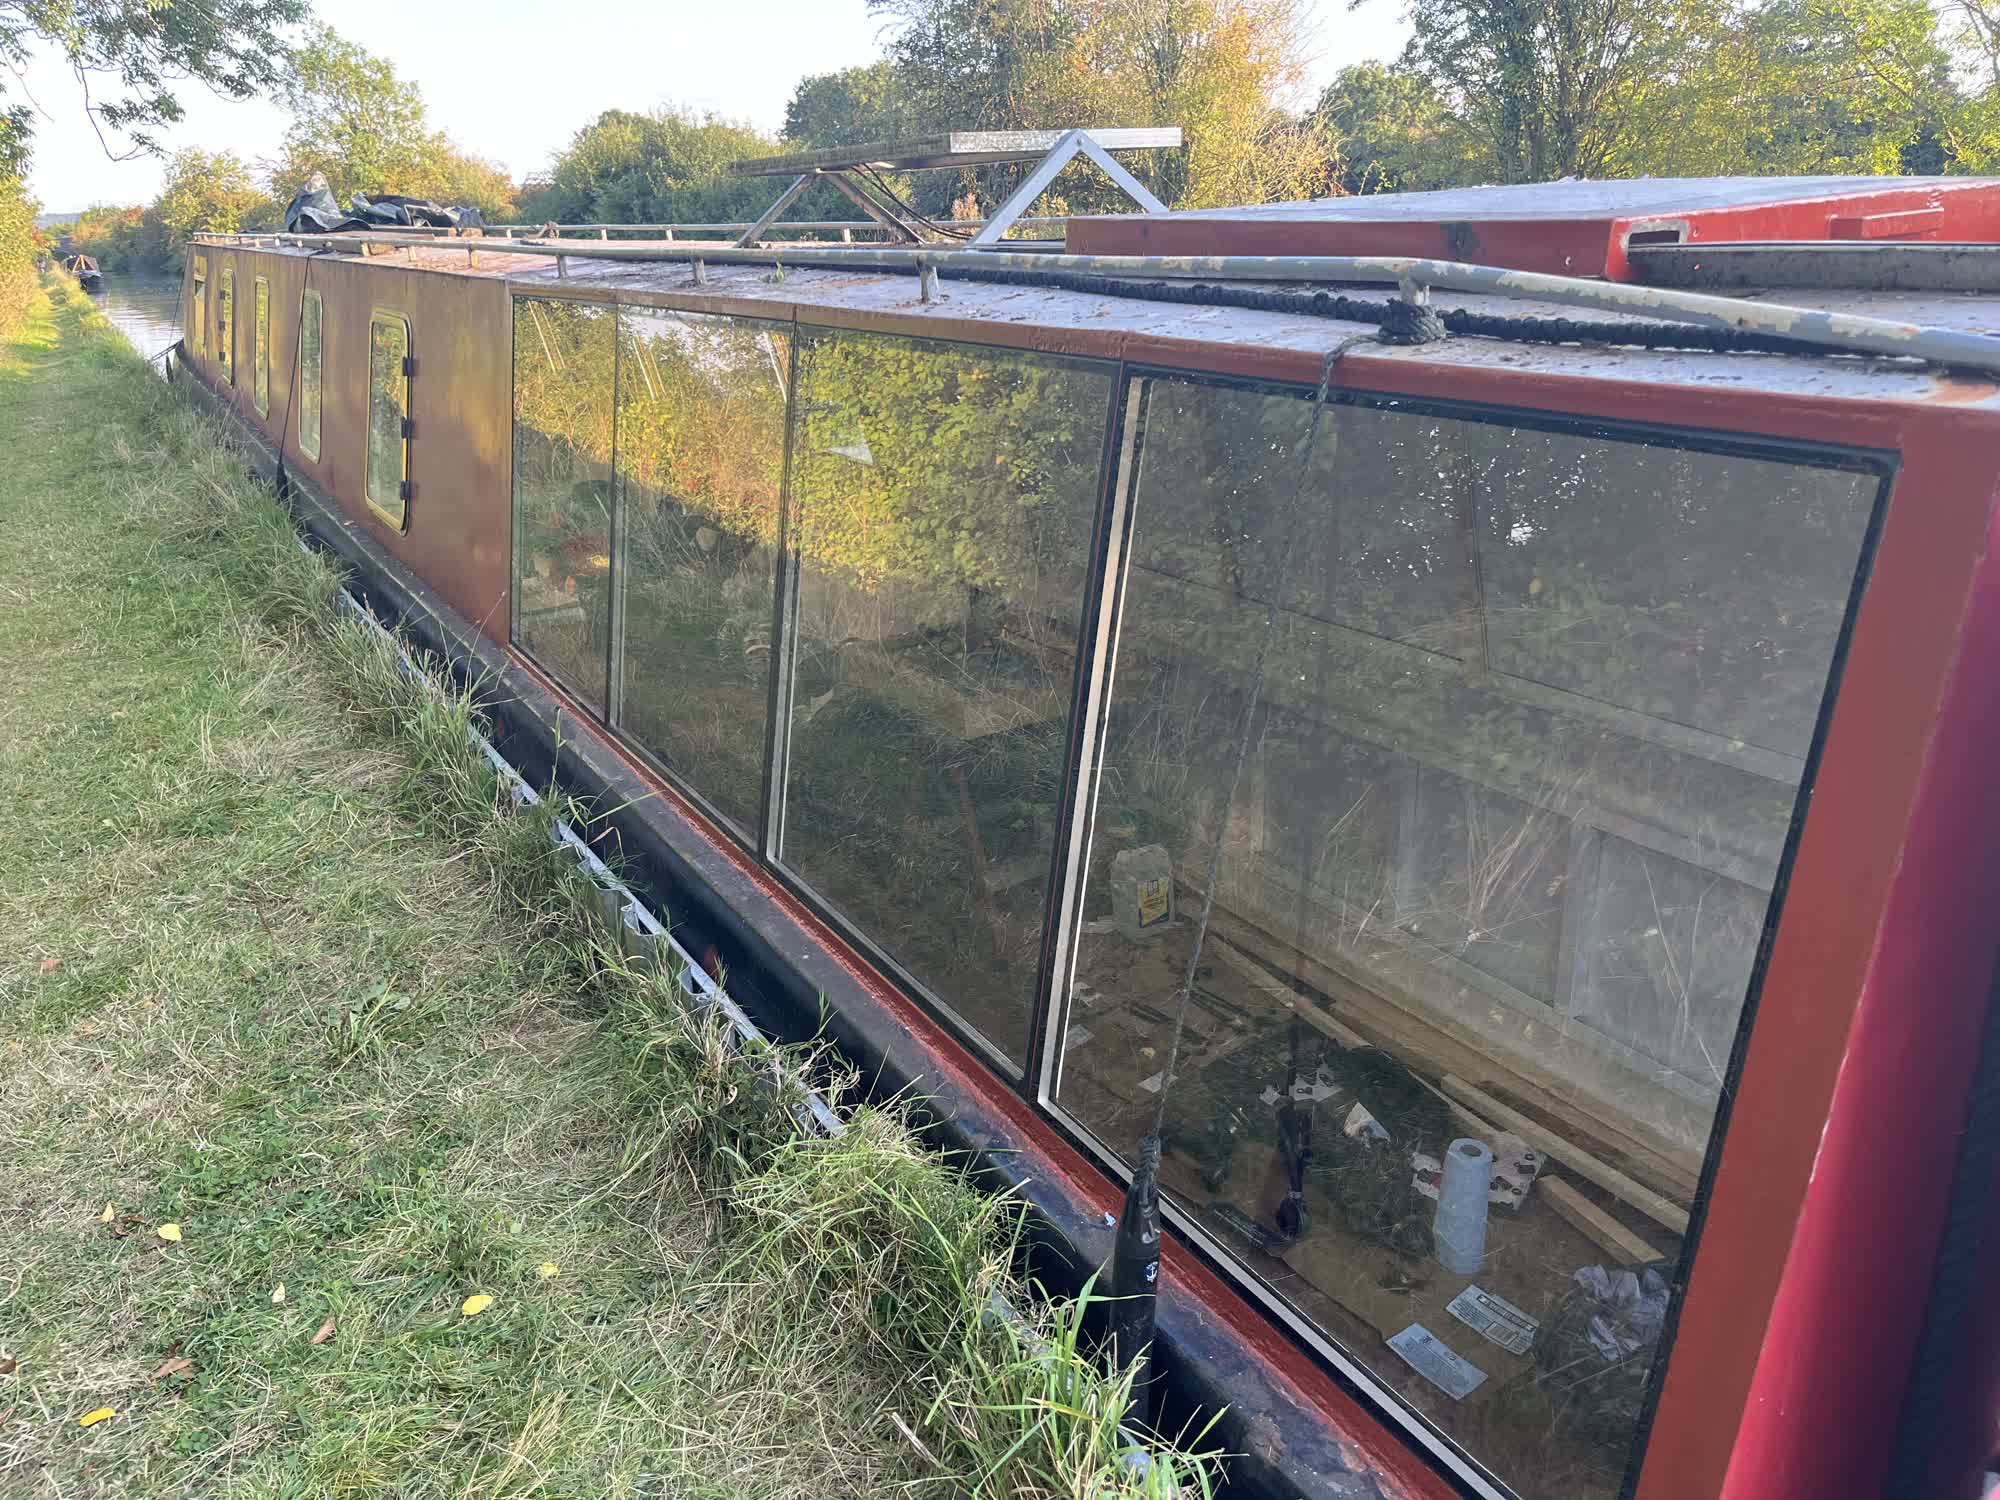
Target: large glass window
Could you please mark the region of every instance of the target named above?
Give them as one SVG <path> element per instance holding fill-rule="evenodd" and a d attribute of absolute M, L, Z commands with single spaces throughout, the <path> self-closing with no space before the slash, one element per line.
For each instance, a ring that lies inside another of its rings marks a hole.
<path fill-rule="evenodd" d="M 1111 378 L 1099 367 L 994 350 L 844 333 L 815 335 L 799 351 L 789 536 L 796 565 L 794 668 L 788 707 L 789 761 L 777 851 L 785 865 L 999 1050 L 1018 1063 L 1028 1033 L 1059 804 L 1079 624 L 1087 589 Z"/>
<path fill-rule="evenodd" d="M 300 382 L 298 424 L 298 441 L 301 453 L 316 462 L 320 456 L 322 393 L 322 300 L 319 291 L 305 291 L 302 297 L 299 354 Z"/>
<path fill-rule="evenodd" d="M 234 374 L 233 345 L 233 306 L 234 272 L 232 267 L 224 267 L 220 275 L 216 301 L 216 359 L 224 378 L 233 384 Z"/>
<path fill-rule="evenodd" d="M 624 609 L 620 724 L 753 842 L 758 836 L 767 733 L 773 628 L 773 587 L 792 341 L 785 325 L 644 309 L 620 312 L 622 335 L 617 417 Z"/>
<path fill-rule="evenodd" d="M 397 314 L 378 310 L 370 316 L 369 388 L 365 488 L 367 501 L 384 519 L 399 530 L 408 529 L 408 460 L 410 429 L 409 323 Z"/>
<path fill-rule="evenodd" d="M 1595 1500 L 1618 1493 L 1656 1362 L 1695 1184 L 1739 1026 L 1780 859 L 1880 480 L 1877 473 L 1356 404 L 1329 407 L 1309 456 L 1310 399 L 1164 377 L 1140 382 L 1136 451 L 1125 475 L 1130 537 L 1057 1087 L 1060 1105 L 1127 1158 L 1165 1098 L 1163 1180 L 1182 1208 L 1411 1412 L 1525 1495 Z M 1214 850 L 1220 849 L 1214 908 L 1193 978 L 1176 1076 L 1165 1070 Z"/>
<path fill-rule="evenodd" d="M 192 278 L 190 306 L 190 341 L 193 354 L 199 358 L 206 355 L 206 314 L 208 262 L 206 254 L 192 255 Z"/>
<path fill-rule="evenodd" d="M 253 355 L 253 401 L 256 412 L 261 416 L 268 416 L 270 396 L 270 294 L 268 279 L 258 275 L 254 283 Z"/>
<path fill-rule="evenodd" d="M 610 306 L 525 298 L 514 301 L 514 616 L 516 641 L 595 709 L 603 711 L 607 686 L 611 612 L 616 314 Z"/>

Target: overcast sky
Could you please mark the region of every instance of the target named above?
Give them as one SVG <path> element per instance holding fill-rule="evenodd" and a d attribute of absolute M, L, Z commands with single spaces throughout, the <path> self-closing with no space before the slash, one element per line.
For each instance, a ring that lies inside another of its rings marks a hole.
<path fill-rule="evenodd" d="M 420 84 L 431 118 L 466 149 L 502 164 L 516 179 L 542 168 L 573 133 L 607 107 L 645 109 L 669 102 L 711 111 L 775 132 L 798 78 L 868 61 L 881 51 L 881 28 L 861 0 L 735 0 L 697 5 L 656 0 L 600 0 L 574 8 L 529 0 L 331 0 L 318 13 L 342 34 L 392 61 L 401 75 Z M 38 108 L 31 189 L 47 211 L 71 211 L 98 202 L 139 203 L 154 197 L 163 172 L 160 160 L 110 161 L 84 117 L 81 91 L 61 62 L 39 57 L 22 80 Z M 1319 0 L 1311 44 L 1314 89 L 1350 61 L 1393 56 L 1402 43 L 1402 0 L 1368 0 L 1353 12 L 1344 0 Z M 188 116 L 166 136 L 166 146 L 231 150 L 253 163 L 273 153 L 284 122 L 271 105 L 220 101 L 196 84 L 180 92 Z"/>

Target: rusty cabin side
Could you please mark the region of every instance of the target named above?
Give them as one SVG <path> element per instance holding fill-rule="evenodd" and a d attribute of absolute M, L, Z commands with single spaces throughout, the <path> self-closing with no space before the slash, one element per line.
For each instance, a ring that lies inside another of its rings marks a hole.
<path fill-rule="evenodd" d="M 206 257 L 204 351 L 186 356 L 213 392 L 266 444 L 281 454 L 286 471 L 308 477 L 395 556 L 498 645 L 507 641 L 510 588 L 509 496 L 511 481 L 511 321 L 508 291 L 498 267 L 488 274 L 437 274 L 444 266 L 204 242 L 197 253 Z M 401 315 L 410 326 L 409 520 L 400 530 L 367 501 L 365 490 L 371 320 L 378 311 Z M 321 433 L 316 460 L 300 447 L 298 346 L 304 295 L 310 289 L 321 297 Z M 266 412 L 256 410 L 256 280 L 269 281 L 269 400 Z M 225 270 L 234 271 L 233 378 L 225 373 L 216 338 L 215 303 Z M 184 274 L 184 299 L 195 295 L 193 255 Z"/>

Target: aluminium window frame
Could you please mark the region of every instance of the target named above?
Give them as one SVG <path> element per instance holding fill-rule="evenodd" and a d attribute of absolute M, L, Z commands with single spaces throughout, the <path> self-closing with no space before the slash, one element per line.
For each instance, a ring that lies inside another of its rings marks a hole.
<path fill-rule="evenodd" d="M 301 454 L 316 464 L 321 458 L 324 417 L 324 380 L 326 327 L 322 293 L 318 289 L 306 288 L 301 294 L 299 337 L 299 347 L 294 356 L 300 372 L 301 389 L 296 422 L 296 443 Z M 316 356 L 309 369 L 305 361 L 305 328 L 308 306 L 314 330 L 313 346 Z M 314 414 L 310 445 L 308 444 L 305 419 L 309 403 Z M 314 399 L 308 403 L 305 397 L 309 389 Z"/>
<path fill-rule="evenodd" d="M 618 412 L 623 347 L 617 317 L 622 305 L 588 299 L 518 295 L 508 300 L 508 437 L 509 473 L 508 496 L 508 641 L 511 648 L 575 698 L 575 705 L 591 723 L 618 734 L 624 747 L 640 752 L 652 769 L 663 772 L 663 765 L 620 728 L 622 702 L 618 701 L 624 614 L 623 492 L 618 473 Z M 603 679 L 594 705 L 569 670 L 538 654 L 522 637 L 517 565 L 520 548 L 518 478 L 513 469 L 518 423 L 515 407 L 515 371 L 520 353 L 515 341 L 520 309 L 546 301 L 601 308 L 614 318 L 611 398 L 612 458 L 607 524 L 607 553 L 610 558 Z M 704 814 L 714 816 L 714 810 L 704 805 Z"/>
<path fill-rule="evenodd" d="M 1701 1252 L 1702 1207 L 1708 1198 L 1744 1062 L 1824 739 L 1840 690 L 1842 670 L 1902 460 L 1892 451 L 1440 398 L 1337 387 L 1328 391 L 1326 405 L 1481 422 L 1620 442 L 1874 475 L 1876 481 L 1805 755 L 1711 1125 L 1672 1299 L 1629 1450 L 1620 1497 L 1632 1496 L 1648 1456 L 1651 1424 L 1675 1352 L 1673 1339 L 1691 1268 Z M 1122 1188 L 1132 1177 L 1128 1153 L 1107 1140 L 1059 1098 L 1089 868 L 1137 507 L 1146 398 L 1156 379 L 1314 400 L 1313 385 L 1170 365 L 1128 364 L 1122 402 L 1133 438 L 1121 445 L 1112 516 L 1120 577 L 1099 579 L 1102 648 L 1090 688 L 1095 706 L 1072 833 L 1062 921 L 1063 947 L 1053 955 L 1043 1045 L 1034 1065 L 1034 1106 Z M 1376 1419 L 1404 1436 L 1480 1500 L 1520 1500 L 1520 1493 L 1393 1392 L 1387 1382 L 1294 1306 L 1237 1245 L 1229 1244 L 1163 1192 L 1161 1213 L 1199 1258 L 1257 1304 L 1302 1348 L 1361 1392 Z M 1558 956 L 1566 987 L 1570 963 Z"/>
<path fill-rule="evenodd" d="M 915 331 L 865 328 L 797 320 L 795 352 L 787 394 L 786 468 L 781 507 L 779 633 L 774 640 L 773 716 L 768 729 L 770 796 L 757 856 L 762 867 L 953 1036 L 973 1050 L 1022 1097 L 1033 1102 L 1048 1005 L 1052 927 L 1066 903 L 1063 882 L 1070 863 L 1065 814 L 1075 794 L 1075 774 L 1082 716 L 1080 691 L 1088 677 L 1103 577 L 1101 566 L 1107 502 L 1114 480 L 1125 366 L 1121 360 L 1019 347 Z M 1076 622 L 1077 649 L 1065 718 L 1066 744 L 1052 820 L 1055 829 L 1039 927 L 1041 936 L 1019 1061 L 941 994 L 893 957 L 838 905 L 781 858 L 785 794 L 791 767 L 791 688 L 796 679 L 798 569 L 790 529 L 796 514 L 793 468 L 804 358 L 813 338 L 844 337 L 893 340 L 932 347 L 955 347 L 1102 372 L 1109 376 L 1090 529 L 1093 547 L 1085 566 Z"/>
<path fill-rule="evenodd" d="M 208 254 L 197 250 L 190 255 L 190 275 L 191 353 L 198 359 L 207 357 Z"/>
<path fill-rule="evenodd" d="M 255 274 L 253 284 L 253 368 L 252 405 L 258 417 L 268 419 L 270 404 L 270 373 L 272 344 L 270 281 L 265 274 Z"/>
<path fill-rule="evenodd" d="M 234 342 L 237 324 L 235 289 L 235 265 L 227 262 L 219 271 L 216 296 L 216 325 L 213 331 L 216 350 L 216 361 L 227 383 L 233 387 L 236 383 L 236 362 L 234 356 Z M 227 316 L 222 315 L 226 304 Z"/>
<path fill-rule="evenodd" d="M 370 307 L 367 352 L 364 417 L 361 430 L 363 499 L 375 516 L 399 535 L 409 534 L 413 496 L 410 475 L 413 442 L 414 324 L 407 311 L 393 305 L 377 304 Z M 403 335 L 402 380 L 404 421 L 405 425 L 398 446 L 400 469 L 396 485 L 402 514 L 391 513 L 375 500 L 373 462 L 374 391 L 373 387 L 374 329 L 379 323 L 400 323 Z"/>

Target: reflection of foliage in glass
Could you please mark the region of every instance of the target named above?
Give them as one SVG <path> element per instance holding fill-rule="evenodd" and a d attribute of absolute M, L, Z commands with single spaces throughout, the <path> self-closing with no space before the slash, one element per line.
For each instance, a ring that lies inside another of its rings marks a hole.
<path fill-rule="evenodd" d="M 901 589 L 997 588 L 1019 595 L 1049 582 L 1074 583 L 1088 560 L 1090 516 L 1074 504 L 1075 477 L 1098 472 L 1106 411 L 1104 378 L 1077 365 L 986 349 L 855 335 L 816 337 L 804 349 L 800 379 L 801 434 L 794 452 L 794 490 L 813 499 L 800 513 L 795 544 L 804 560 L 832 568 L 865 587 L 893 578 Z"/>
<path fill-rule="evenodd" d="M 206 355 L 207 256 L 197 254 L 194 259 L 190 305 L 191 309 L 191 326 L 190 331 L 192 352 L 198 357 Z"/>
<path fill-rule="evenodd" d="M 514 306 L 515 394 L 514 452 L 515 618 L 519 642 L 592 704 L 601 707 L 606 681 L 609 637 L 615 316 L 611 307 L 562 300 L 518 299 Z"/>
<path fill-rule="evenodd" d="M 773 600 L 773 561 L 783 464 L 790 343 L 786 325 L 643 309 L 621 310 L 618 435 L 625 588 L 623 725 L 743 830 L 756 829 L 765 741 Z"/>
<path fill-rule="evenodd" d="M 408 324 L 399 317 L 378 313 L 371 318 L 368 445 L 366 460 L 366 491 L 368 500 L 400 527 L 408 521 L 402 489 L 406 457 L 403 425 L 408 413 L 408 383 L 404 368 L 408 350 Z"/>
<path fill-rule="evenodd" d="M 323 376 L 321 347 L 322 295 L 314 290 L 303 294 L 300 329 L 299 445 L 302 452 L 314 460 L 319 459 Z"/>
<path fill-rule="evenodd" d="M 270 396 L 269 354 L 270 350 L 270 297 L 268 280 L 260 276 L 254 282 L 253 352 L 255 410 L 261 416 L 268 415 Z"/>
<path fill-rule="evenodd" d="M 798 554 L 797 659 L 782 857 L 834 905 L 1006 1053 L 1020 1055 L 1035 983 L 1080 614 L 1097 503 L 1111 373 L 1094 365 L 1008 351 L 846 333 L 817 335 L 799 351 L 789 539 Z"/>
<path fill-rule="evenodd" d="M 1117 857 L 1159 845 L 1182 880 L 1196 881 L 1220 838 L 1214 931 L 1238 951 L 1205 982 L 1219 1006 L 1191 1019 L 1190 1035 L 1242 1010 L 1255 1069 L 1190 1068 L 1168 1106 L 1169 1170 L 1267 1228 L 1276 1222 L 1254 1176 L 1230 1175 L 1231 1126 L 1265 1131 L 1299 1022 L 1267 983 L 1232 983 L 1250 960 L 1357 1005 L 1421 1018 L 1473 1050 L 1494 1081 L 1565 1120 L 1586 1115 L 1689 1163 L 1707 1146 L 1810 736 L 1877 482 L 1872 474 L 1353 403 L 1325 412 L 1308 474 L 1300 463 L 1312 403 L 1296 395 L 1162 377 L 1147 381 L 1131 540 L 1075 976 L 1099 997 L 1074 1015 L 1060 1092 L 1101 1139 L 1127 1140 L 1152 1112 L 1145 1069 L 1106 1036 L 1161 1043 L 1188 951 L 1171 932 L 1132 943 L 1117 922 Z M 1364 1222 L 1342 1209 L 1367 1170 L 1343 1159 L 1307 1183 L 1318 1232 L 1356 1235 L 1291 1260 L 1307 1315 L 1352 1295 L 1343 1262 L 1426 1246 L 1405 1239 L 1409 1151 L 1443 1146 L 1381 1079 L 1357 1090 L 1396 1145 L 1391 1213 Z M 1561 1408 L 1536 1418 L 1537 1450 L 1447 1410 L 1440 1424 L 1504 1477 L 1546 1478 L 1553 1452 L 1565 1495 L 1612 1495 L 1639 1406 L 1622 1393 L 1598 1423 Z M 1553 1306 L 1591 1245 L 1530 1204 L 1482 1275 L 1489 1290 L 1527 1307 Z M 1240 778 L 1235 757 L 1275 579 L 1285 581 Z M 1442 1067 L 1417 1030 L 1403 1061 Z M 1652 1355 L 1645 1349 L 1629 1365 L 1637 1392 Z"/>
<path fill-rule="evenodd" d="M 221 273 L 216 302 L 216 358 L 224 376 L 233 382 L 233 307 L 234 267 L 225 267 Z"/>

